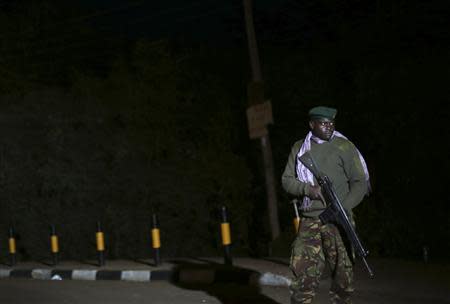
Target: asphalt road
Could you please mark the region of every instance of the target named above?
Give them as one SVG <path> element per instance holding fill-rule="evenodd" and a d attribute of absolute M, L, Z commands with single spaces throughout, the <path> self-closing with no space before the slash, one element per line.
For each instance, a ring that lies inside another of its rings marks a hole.
<path fill-rule="evenodd" d="M 29 303 L 66 304 L 81 303 L 85 304 L 104 303 L 116 304 L 123 303 L 131 304 L 146 303 L 181 303 L 189 304 L 194 303 L 265 303 L 287 303 L 288 299 L 287 289 L 279 287 L 266 287 L 263 293 L 253 288 L 246 287 L 229 284 L 211 287 L 191 288 L 182 288 L 166 282 L 140 283 L 135 283 L 116 281 L 43 281 L 22 279 L 24 280 L 8 280 L 0 281 L 0 303 L 29 304 Z M 279 300 L 273 300 L 265 294 Z"/>
<path fill-rule="evenodd" d="M 145 282 L 105 281 L 77 281 L 73 280 L 53 281 L 25 279 L 2 279 L 0 283 L 0 303 L 20 304 L 24 303 L 67 304 L 84 303 L 88 304 L 109 303 L 114 304 L 125 303 L 129 304 L 140 303 L 187 303 L 212 303 L 235 304 L 240 303 L 285 304 L 289 303 L 289 292 L 286 286 L 277 287 L 265 286 L 260 287 L 234 284 L 226 284 L 183 286 L 164 281 Z M 401 261 L 374 261 L 373 265 L 376 275 L 376 279 L 370 280 L 362 269 L 357 269 L 356 276 L 354 303 L 367 304 L 450 304 L 450 267 L 442 265 L 426 265 Z M 328 303 L 327 290 L 330 283 L 326 277 L 322 282 L 315 304 Z"/>
<path fill-rule="evenodd" d="M 229 284 L 210 286 L 193 286 L 188 288 L 177 286 L 167 282 L 137 283 L 118 281 L 47 281 L 23 279 L 0 280 L 0 303 L 23 304 L 35 303 L 50 304 L 73 304 L 77 303 L 90 304 L 106 303 L 115 304 L 124 303 L 131 304 L 152 303 L 157 304 L 161 303 L 188 304 L 192 303 L 231 304 L 239 303 L 284 304 L 289 304 L 289 293 L 286 287 L 274 287 L 266 286 L 259 288 Z M 355 294 L 354 303 L 368 304 L 393 303 L 400 304 L 405 303 L 416 304 L 421 303 L 446 304 L 450 303 L 450 298 L 446 298 L 446 294 L 428 293 L 426 289 L 421 290 L 413 289 L 405 289 L 400 286 L 392 286 L 392 288 L 384 289 L 375 288 L 361 289 Z M 327 283 L 325 281 L 316 299 L 315 304 L 328 303 L 326 287 Z"/>

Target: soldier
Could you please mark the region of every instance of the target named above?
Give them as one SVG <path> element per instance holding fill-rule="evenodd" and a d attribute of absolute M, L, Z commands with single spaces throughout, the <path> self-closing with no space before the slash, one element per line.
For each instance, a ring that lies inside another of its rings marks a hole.
<path fill-rule="evenodd" d="M 360 203 L 369 188 L 369 182 L 367 168 L 363 158 L 355 146 L 339 132 L 335 131 L 335 118 L 337 110 L 332 108 L 320 106 L 309 110 L 309 123 L 310 131 L 305 138 L 296 142 L 293 146 L 282 177 L 283 188 L 291 195 L 302 197 L 300 206 L 301 216 L 300 228 L 292 246 L 290 267 L 294 276 L 290 287 L 291 293 L 291 304 L 312 303 L 319 284 L 320 278 L 326 263 L 330 266 L 332 277 L 332 284 L 329 292 L 331 303 L 351 303 L 351 296 L 354 290 L 353 285 L 353 257 L 338 229 L 334 224 L 323 224 L 318 217 L 324 210 L 326 206 L 321 200 L 321 190 L 312 174 L 298 159 L 302 155 L 308 151 L 315 159 L 321 171 L 330 178 L 342 203 L 351 219 L 352 209 Z"/>

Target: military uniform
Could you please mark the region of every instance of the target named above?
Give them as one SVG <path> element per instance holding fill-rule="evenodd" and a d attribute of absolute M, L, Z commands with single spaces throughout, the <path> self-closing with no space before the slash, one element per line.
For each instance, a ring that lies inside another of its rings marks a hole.
<path fill-rule="evenodd" d="M 293 279 L 290 287 L 291 293 L 291 304 L 312 303 L 324 269 L 328 265 L 331 270 L 332 284 L 330 290 L 330 297 L 331 303 L 351 303 L 350 297 L 354 290 L 353 285 L 353 256 L 350 249 L 342 238 L 338 228 L 333 224 L 322 224 L 318 216 L 327 208 L 321 200 L 312 200 L 308 202 L 307 208 L 301 209 L 301 219 L 299 231 L 292 245 L 290 268 L 293 272 Z M 365 164 L 355 146 L 344 137 L 332 136 L 329 140 L 318 143 L 311 139 L 308 148 L 309 153 L 314 157 L 321 171 L 329 177 L 333 183 L 337 195 L 350 216 L 352 218 L 352 209 L 359 204 L 368 190 L 368 184 L 366 179 Z M 307 182 L 299 178 L 298 157 L 308 137 L 304 140 L 300 140 L 293 145 L 282 179 L 283 188 L 290 194 L 301 197 L 308 197 L 313 182 L 317 186 L 317 180 Z M 334 109 L 319 107 L 310 111 L 310 116 L 321 115 L 334 119 L 336 113 Z"/>
<path fill-rule="evenodd" d="M 353 275 L 352 262 L 343 241 L 337 228 L 334 224 L 329 224 L 323 225 L 319 219 L 315 218 L 302 218 L 298 235 L 292 245 L 292 249 L 290 267 L 294 274 L 294 278 L 290 287 L 292 303 L 311 303 L 319 286 L 320 278 L 326 265 L 326 261 L 329 261 L 333 280 L 330 290 L 330 295 L 331 303 L 351 303 L 350 296 L 353 291 Z"/>

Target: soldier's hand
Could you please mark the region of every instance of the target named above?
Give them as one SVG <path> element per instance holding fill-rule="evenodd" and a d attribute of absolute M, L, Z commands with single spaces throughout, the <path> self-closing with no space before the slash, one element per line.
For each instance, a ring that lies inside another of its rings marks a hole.
<path fill-rule="evenodd" d="M 320 200 L 321 196 L 320 197 L 321 191 L 321 189 L 319 185 L 313 186 L 311 185 L 309 189 L 309 197 L 314 200 Z"/>

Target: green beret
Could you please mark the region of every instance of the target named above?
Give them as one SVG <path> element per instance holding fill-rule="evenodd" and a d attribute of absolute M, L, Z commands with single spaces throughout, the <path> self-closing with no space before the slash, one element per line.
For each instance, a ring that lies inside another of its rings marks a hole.
<path fill-rule="evenodd" d="M 337 113 L 337 110 L 333 108 L 323 106 L 319 106 L 311 109 L 309 112 L 310 119 L 316 119 L 325 118 L 332 119 L 334 120 Z"/>

